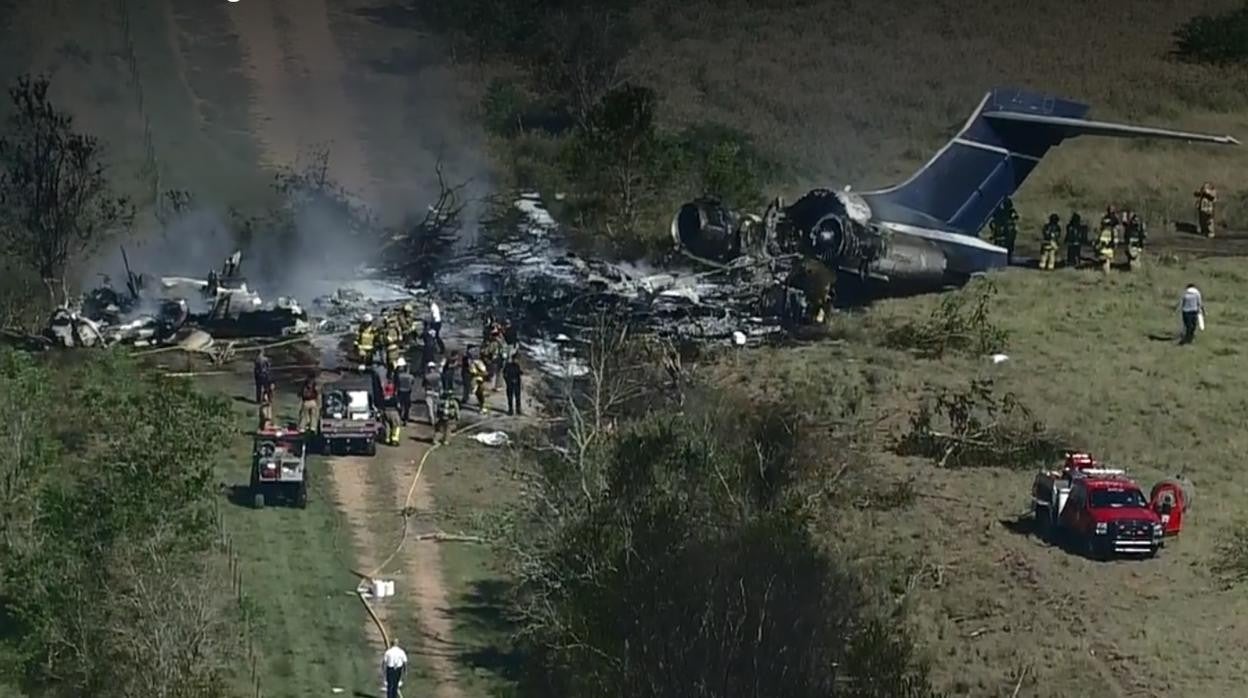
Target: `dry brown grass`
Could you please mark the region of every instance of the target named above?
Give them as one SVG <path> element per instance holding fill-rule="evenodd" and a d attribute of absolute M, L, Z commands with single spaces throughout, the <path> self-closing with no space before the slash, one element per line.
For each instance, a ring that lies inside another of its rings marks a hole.
<path fill-rule="evenodd" d="M 960 2 L 956 0 L 849 2 L 824 1 L 759 3 L 698 1 L 687 3 L 656 3 L 639 12 L 646 28 L 643 44 L 629 62 L 632 73 L 661 90 L 666 120 L 680 124 L 714 120 L 742 129 L 796 167 L 796 178 L 787 194 L 802 186 L 851 184 L 860 189 L 900 180 L 914 170 L 958 129 L 987 88 L 1017 85 L 1089 102 L 1093 116 L 1248 137 L 1248 72 L 1241 68 L 1213 69 L 1170 61 L 1171 32 L 1194 14 L 1236 7 L 1236 0 L 1077 3 L 1060 0 Z M 1232 190 L 1248 161 L 1248 150 L 1084 138 L 1051 153 L 1017 197 L 1027 225 L 1039 225 L 1049 209 L 1101 207 L 1110 199 L 1147 212 L 1156 229 L 1165 220 L 1190 218 L 1191 192 L 1206 178 L 1222 184 L 1225 199 L 1239 198 Z M 1224 209 L 1235 225 L 1248 225 L 1248 207 L 1232 204 Z"/>

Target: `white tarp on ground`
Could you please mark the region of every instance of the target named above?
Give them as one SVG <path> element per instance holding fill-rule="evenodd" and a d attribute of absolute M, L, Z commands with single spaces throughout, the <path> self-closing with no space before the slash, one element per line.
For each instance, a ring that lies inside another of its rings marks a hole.
<path fill-rule="evenodd" d="M 499 447 L 507 445 L 510 441 L 508 436 L 505 432 L 499 431 L 480 433 L 473 436 L 474 440 L 484 445 L 495 447 Z"/>

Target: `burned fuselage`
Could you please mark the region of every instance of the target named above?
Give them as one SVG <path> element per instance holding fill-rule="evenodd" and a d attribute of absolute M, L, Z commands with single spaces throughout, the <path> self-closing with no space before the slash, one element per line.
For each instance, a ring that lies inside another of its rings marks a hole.
<path fill-rule="evenodd" d="M 733 211 L 714 198 L 699 199 L 682 206 L 672 221 L 672 235 L 676 244 L 692 256 L 718 263 L 727 263 L 745 256 L 778 258 L 788 255 L 817 259 L 840 277 L 847 276 L 862 282 L 884 282 L 900 288 L 935 289 L 964 281 L 966 277 L 950 270 L 946 253 L 937 242 L 897 233 L 873 222 L 870 207 L 854 193 L 815 189 L 789 205 L 777 198 L 761 217 Z"/>

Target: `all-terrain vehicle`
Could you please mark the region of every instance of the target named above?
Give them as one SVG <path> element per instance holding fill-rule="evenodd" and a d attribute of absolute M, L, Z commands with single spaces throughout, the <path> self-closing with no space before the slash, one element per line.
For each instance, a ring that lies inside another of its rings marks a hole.
<path fill-rule="evenodd" d="M 292 429 L 270 428 L 256 432 L 254 441 L 253 458 L 250 485 L 254 507 L 263 508 L 265 504 L 280 501 L 291 503 L 300 508 L 306 507 L 308 500 L 305 437 L 301 432 Z"/>
<path fill-rule="evenodd" d="M 377 441 L 385 430 L 380 412 L 374 400 L 375 388 L 372 373 L 364 373 L 357 376 L 350 376 L 325 386 L 322 392 L 321 416 L 318 436 L 321 452 L 341 455 L 356 453 L 375 456 Z"/>
<path fill-rule="evenodd" d="M 1169 530 L 1176 498 L 1182 507 L 1182 491 L 1177 484 L 1170 481 L 1153 488 L 1152 500 L 1120 469 L 1104 468 L 1087 453 L 1069 453 L 1062 469 L 1037 473 L 1033 486 L 1034 517 L 1037 532 L 1044 537 L 1068 542 L 1094 559 L 1104 559 L 1116 554 L 1155 555 L 1164 544 L 1165 534 L 1177 532 L 1177 527 Z"/>

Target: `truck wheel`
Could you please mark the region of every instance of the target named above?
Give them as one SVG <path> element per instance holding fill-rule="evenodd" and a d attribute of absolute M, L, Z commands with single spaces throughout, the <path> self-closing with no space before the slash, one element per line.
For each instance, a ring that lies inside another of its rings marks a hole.
<path fill-rule="evenodd" d="M 1095 538 L 1090 536 L 1085 538 L 1085 551 L 1088 558 L 1095 561 L 1104 561 L 1107 557 L 1104 550 L 1097 543 Z"/>
<path fill-rule="evenodd" d="M 253 507 L 257 509 L 262 509 L 265 505 L 265 496 L 262 492 L 258 492 L 253 495 Z"/>
<path fill-rule="evenodd" d="M 1047 541 L 1050 535 L 1050 531 L 1047 508 L 1036 505 L 1033 508 L 1033 530 L 1038 537 Z"/>
<path fill-rule="evenodd" d="M 308 500 L 308 494 L 306 481 L 301 483 L 300 483 L 297 494 L 296 503 L 297 507 L 304 510 L 307 506 Z"/>
<path fill-rule="evenodd" d="M 377 448 L 377 444 L 375 439 L 371 439 L 367 441 L 365 446 L 363 450 L 364 455 L 371 457 L 376 455 Z"/>

